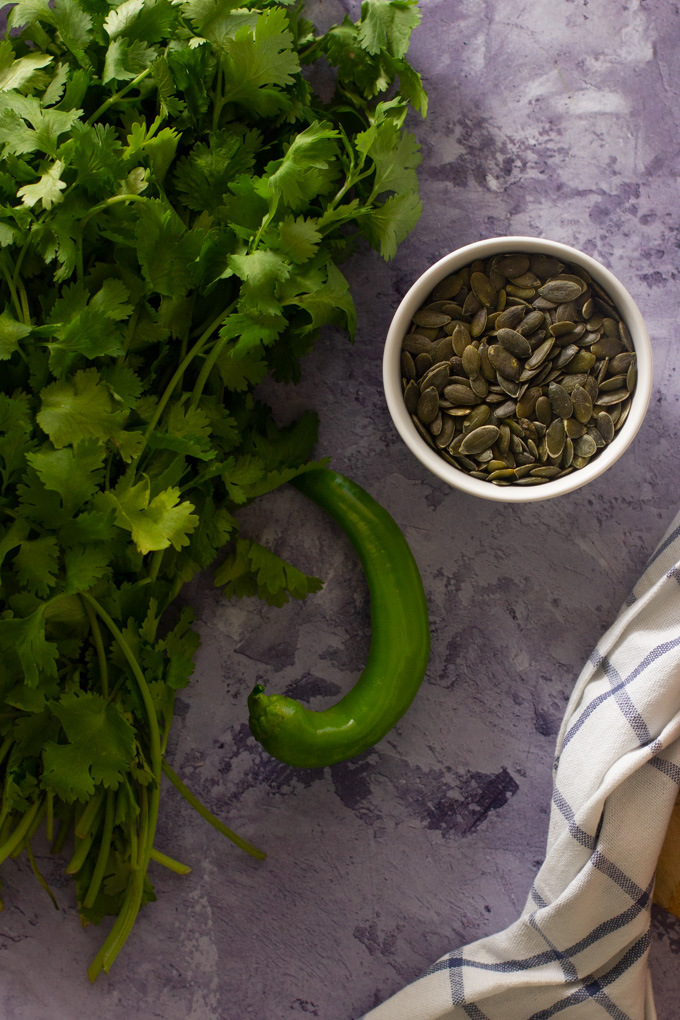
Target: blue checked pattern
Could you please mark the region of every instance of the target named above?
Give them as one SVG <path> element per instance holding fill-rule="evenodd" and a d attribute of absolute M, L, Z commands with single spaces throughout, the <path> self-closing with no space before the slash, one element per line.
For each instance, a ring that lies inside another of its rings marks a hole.
<path fill-rule="evenodd" d="M 555 1017 L 566 1020 L 656 1020 L 648 967 L 650 912 L 656 865 L 680 784 L 680 513 L 658 546 L 612 626 L 601 639 L 575 684 L 557 739 L 554 765 L 552 806 L 546 856 L 520 918 L 506 930 L 443 956 L 420 978 L 364 1017 L 369 1020 L 540 1020 Z"/>

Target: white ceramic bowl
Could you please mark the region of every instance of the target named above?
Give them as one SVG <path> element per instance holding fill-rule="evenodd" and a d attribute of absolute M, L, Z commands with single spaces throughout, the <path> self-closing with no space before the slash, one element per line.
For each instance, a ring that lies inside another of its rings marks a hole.
<path fill-rule="evenodd" d="M 533 237 L 509 236 L 482 240 L 465 246 L 443 257 L 418 278 L 403 298 L 391 322 L 385 345 L 383 363 L 383 380 L 387 405 L 397 430 L 409 449 L 433 474 L 457 489 L 486 499 L 509 503 L 522 503 L 553 498 L 573 491 L 600 476 L 618 460 L 633 440 L 641 425 L 648 407 L 652 385 L 652 352 L 647 329 L 637 305 L 621 283 L 608 269 L 588 255 L 563 243 Z M 538 486 L 499 486 L 470 476 L 463 470 L 450 465 L 421 438 L 405 406 L 402 393 L 400 360 L 402 340 L 408 331 L 413 314 L 419 309 L 439 281 L 476 260 L 510 252 L 541 253 L 557 257 L 561 261 L 580 266 L 609 294 L 630 332 L 637 357 L 638 377 L 628 417 L 610 444 L 598 452 L 589 464 L 565 476 Z"/>

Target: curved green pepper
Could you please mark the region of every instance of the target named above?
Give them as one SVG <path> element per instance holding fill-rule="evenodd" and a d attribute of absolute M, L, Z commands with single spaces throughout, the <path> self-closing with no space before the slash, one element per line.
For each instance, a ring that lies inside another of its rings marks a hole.
<path fill-rule="evenodd" d="M 301 767 L 324 767 L 361 754 L 383 738 L 407 710 L 421 685 L 429 658 L 430 638 L 427 604 L 419 571 L 407 542 L 391 515 L 359 486 L 331 469 L 316 469 L 299 475 L 290 483 L 323 508 L 342 527 L 359 554 L 369 586 L 371 614 L 371 644 L 366 666 L 354 687 L 336 705 L 319 712 L 308 709 L 295 700 L 281 695 L 265 696 L 263 686 L 258 684 L 248 698 L 250 731 L 269 753 L 286 764 Z"/>

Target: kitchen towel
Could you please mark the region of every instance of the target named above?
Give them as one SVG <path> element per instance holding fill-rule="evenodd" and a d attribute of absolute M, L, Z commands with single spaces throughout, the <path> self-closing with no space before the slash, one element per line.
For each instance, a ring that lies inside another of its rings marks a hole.
<path fill-rule="evenodd" d="M 656 866 L 680 784 L 680 517 L 678 513 L 611 627 L 602 637 L 576 682 L 557 738 L 547 852 L 520 918 L 505 930 L 444 955 L 423 976 L 365 1015 L 363 1020 L 530 1020 L 557 1017 L 567 1020 L 592 1020 L 608 1016 L 617 1020 L 656 1020 L 648 963 L 651 903 Z"/>

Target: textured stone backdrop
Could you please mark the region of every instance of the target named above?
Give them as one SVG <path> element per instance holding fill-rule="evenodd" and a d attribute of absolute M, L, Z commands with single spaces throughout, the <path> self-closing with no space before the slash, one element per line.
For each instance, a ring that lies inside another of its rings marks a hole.
<path fill-rule="evenodd" d="M 243 515 L 243 530 L 327 582 L 323 591 L 301 603 L 272 610 L 254 601 L 224 604 L 206 579 L 193 590 L 203 640 L 195 680 L 182 696 L 169 750 L 175 768 L 217 814 L 270 853 L 264 864 L 247 858 L 194 816 L 170 787 L 165 791 L 158 845 L 195 867 L 185 880 L 155 868 L 158 903 L 146 908 L 111 975 L 90 988 L 84 971 L 105 933 L 79 927 L 71 883 L 42 850 L 34 849 L 60 901 L 56 912 L 22 860 L 3 866 L 5 912 L 0 917 L 0 1016 L 5 1020 L 221 1020 L 356 1019 L 451 948 L 502 928 L 517 917 L 544 853 L 554 740 L 570 690 L 590 650 L 614 616 L 677 507 L 680 422 L 678 124 L 680 12 L 671 0 L 422 0 L 422 25 L 414 36 L 410 57 L 430 90 L 430 115 L 410 121 L 423 149 L 421 222 L 390 265 L 364 250 L 345 267 L 359 309 L 356 344 L 329 330 L 307 362 L 302 386 L 270 390 L 282 421 L 313 405 L 323 418 L 318 452 L 365 487 L 390 510 L 405 532 L 420 566 L 431 611 L 432 655 L 426 683 L 403 722 L 375 750 L 354 761 L 315 773 L 290 769 L 267 757 L 247 732 L 246 695 L 256 680 L 324 707 L 352 684 L 362 668 L 369 642 L 367 591 L 352 549 L 321 512 L 285 488 L 259 501 Z M 655 354 L 655 385 L 649 415 L 637 440 L 606 476 L 566 498 L 509 509 L 448 490 L 406 452 L 391 425 L 381 392 L 381 348 L 393 311 L 410 283 L 434 260 L 461 244 L 500 233 L 545 236 L 577 246 L 607 264 L 631 291 L 648 323 Z M 652 962 L 660 1020 L 678 1018 L 680 922 L 659 911 L 654 921 Z M 343 16 L 341 6 L 321 0 L 318 20 Z"/>

